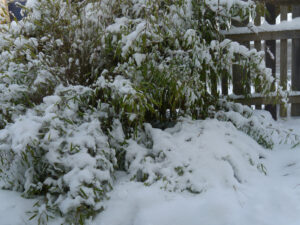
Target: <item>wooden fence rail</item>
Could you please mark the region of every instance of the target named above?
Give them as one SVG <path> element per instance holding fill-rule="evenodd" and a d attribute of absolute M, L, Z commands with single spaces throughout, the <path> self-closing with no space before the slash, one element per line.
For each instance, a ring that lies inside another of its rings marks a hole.
<path fill-rule="evenodd" d="M 224 33 L 226 38 L 236 41 L 248 47 L 251 40 L 254 41 L 254 46 L 257 50 L 261 50 L 262 42 L 264 42 L 264 46 L 266 66 L 272 69 L 272 75 L 276 77 L 276 41 L 280 40 L 280 82 L 284 89 L 287 90 L 288 78 L 288 40 L 292 38 L 292 65 L 291 90 L 294 91 L 293 95 L 289 96 L 289 103 L 291 103 L 291 116 L 300 116 L 300 27 L 287 26 L 293 22 L 287 22 L 287 16 L 290 11 L 292 13 L 293 19 L 300 16 L 300 0 L 261 0 L 258 2 L 264 2 L 267 10 L 265 20 L 273 26 L 261 26 L 261 21 L 260 16 L 254 19 L 255 27 L 244 26 L 249 23 L 246 21 L 242 24 L 233 24 L 236 28 Z M 255 105 L 256 108 L 260 109 L 261 105 L 265 105 L 265 109 L 271 112 L 274 119 L 277 119 L 277 112 L 274 99 L 276 99 L 271 97 L 267 98 L 259 96 L 259 89 L 255 90 L 256 94 L 252 94 L 249 99 L 235 98 L 235 101 L 249 105 Z M 242 92 L 250 93 L 250 89 L 247 87 L 243 87 L 249 90 L 243 90 L 242 80 L 244 76 L 248 76 L 241 69 L 234 66 L 233 69 L 233 95 L 241 95 Z M 280 116 L 283 117 L 287 116 L 286 108 L 280 104 Z M 281 24 L 275 25 L 278 14 L 280 14 Z M 226 96 L 226 91 L 222 93 Z M 298 20 L 300 25 L 300 18 Z"/>

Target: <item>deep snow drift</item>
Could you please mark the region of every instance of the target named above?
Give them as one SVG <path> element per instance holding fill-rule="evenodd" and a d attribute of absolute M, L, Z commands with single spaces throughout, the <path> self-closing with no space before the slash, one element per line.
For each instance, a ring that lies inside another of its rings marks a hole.
<path fill-rule="evenodd" d="M 137 158 L 129 168 L 133 172 L 140 162 L 144 169 L 154 178 L 158 173 L 167 177 L 146 185 L 140 182 L 129 181 L 134 174 L 117 173 L 114 190 L 109 194 L 111 199 L 105 202 L 106 210 L 89 223 L 95 225 L 191 225 L 251 225 L 295 225 L 300 223 L 300 146 L 290 150 L 290 146 L 277 145 L 273 151 L 265 150 L 247 135 L 237 130 L 231 123 L 214 120 L 196 121 L 186 120 L 174 127 L 163 131 L 148 127 L 149 131 L 154 138 L 153 151 L 160 151 L 167 152 L 166 160 L 149 163 L 138 156 L 143 151 L 142 147 L 132 146 L 131 157 Z M 15 192 L 0 190 L 0 225 L 13 225 L 36 224 L 36 220 L 28 221 L 25 212 L 30 209 L 34 201 L 21 198 L 19 194 Z M 295 132 L 299 134 L 300 119 L 280 123 L 285 127 L 295 128 Z M 180 190 L 189 187 L 192 192 Z M 52 224 L 59 224 L 58 220 L 50 222 Z"/>

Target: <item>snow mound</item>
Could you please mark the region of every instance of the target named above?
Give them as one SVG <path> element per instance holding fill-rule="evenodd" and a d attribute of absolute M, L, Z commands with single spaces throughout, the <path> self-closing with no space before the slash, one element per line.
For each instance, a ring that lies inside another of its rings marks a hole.
<path fill-rule="evenodd" d="M 127 166 L 129 174 L 122 172 L 116 172 L 116 182 L 113 189 L 109 194 L 109 200 L 103 201 L 104 211 L 93 220 L 87 221 L 87 225 L 197 225 L 201 224 L 210 225 L 283 225 L 298 225 L 300 220 L 300 189 L 299 185 L 300 163 L 299 145 L 295 147 L 293 151 L 278 146 L 272 151 L 265 150 L 250 137 L 236 128 L 229 122 L 222 122 L 215 119 L 202 121 L 194 121 L 187 119 L 183 119 L 175 127 L 163 131 L 147 125 L 145 130 L 147 134 L 143 142 L 138 143 L 132 140 L 128 142 Z M 20 199 L 19 193 L 0 190 L 0 218 L 0 224 L 10 225 L 37 224 L 37 220 L 28 221 L 25 212 L 31 207 L 33 200 Z M 201 189 L 194 189 L 193 193 L 186 191 L 191 186 L 203 188 L 201 194 L 193 194 Z M 57 218 L 48 225 L 65 224 Z M 133 177 L 137 180 L 144 179 L 144 183 L 129 180 Z M 269 171 L 266 176 L 262 171 L 266 172 L 263 163 Z M 182 169 L 175 169 L 182 164 Z M 159 175 L 166 178 L 158 179 Z M 139 161 L 142 166 L 137 166 Z M 295 122 L 291 123 L 296 127 Z"/>
<path fill-rule="evenodd" d="M 240 131 L 229 122 L 223 122 L 216 120 L 194 121 L 185 118 L 173 128 L 162 131 L 148 125 L 146 129 L 148 136 L 144 144 L 147 148 L 133 141 L 129 142 L 127 160 L 132 160 L 129 166 L 129 176 L 123 173 L 117 174 L 117 181 L 108 201 L 104 203 L 105 209 L 90 225 L 158 225 L 197 225 L 201 224 L 210 225 L 283 225 L 298 225 L 300 220 L 300 189 L 299 185 L 300 163 L 299 147 L 294 151 L 289 151 L 289 147 L 277 149 L 279 145 L 272 151 L 268 151 L 243 132 Z M 144 183 L 129 181 L 130 178 L 139 176 L 144 179 Z M 186 191 L 180 192 L 193 186 L 195 192 L 202 190 L 201 194 L 193 194 Z M 164 153 L 165 157 L 157 157 Z M 181 166 L 182 170 L 174 169 Z M 148 172 L 148 177 L 144 175 Z M 268 172 L 265 176 L 264 172 Z"/>
<path fill-rule="evenodd" d="M 116 186 L 107 205 L 106 210 L 97 217 L 90 225 L 182 225 L 186 224 L 191 225 L 254 225 L 298 225 L 300 220 L 299 211 L 299 190 L 289 187 L 283 179 L 276 180 L 275 178 L 261 177 L 263 179 L 256 179 L 257 184 L 246 187 L 241 190 L 218 188 L 214 188 L 206 192 L 199 195 L 194 195 L 183 193 L 166 192 L 154 186 L 146 187 L 140 183 L 128 182 L 122 182 Z"/>
<path fill-rule="evenodd" d="M 164 190 L 173 191 L 188 191 L 192 193 L 200 193 L 208 190 L 213 187 L 220 187 L 237 189 L 243 184 L 248 182 L 251 177 L 263 176 L 267 172 L 262 162 L 265 150 L 250 137 L 244 133 L 238 130 L 229 122 L 222 122 L 215 119 L 200 121 L 193 121 L 189 119 L 182 119 L 175 127 L 164 130 L 152 128 L 149 124 L 145 126 L 146 133 L 145 144 L 140 144 L 131 140 L 127 148 L 127 154 L 128 170 L 131 178 L 139 181 L 143 181 L 146 186 L 156 183 Z"/>
<path fill-rule="evenodd" d="M 28 217 L 25 213 L 28 209 L 32 207 L 32 203 L 33 205 L 35 201 L 22 198 L 19 193 L 9 191 L 5 190 L 0 190 L 0 197 L 1 201 L 0 208 L 0 224 L 3 225 L 25 225 L 23 224 L 29 225 L 33 224 L 28 221 Z"/>

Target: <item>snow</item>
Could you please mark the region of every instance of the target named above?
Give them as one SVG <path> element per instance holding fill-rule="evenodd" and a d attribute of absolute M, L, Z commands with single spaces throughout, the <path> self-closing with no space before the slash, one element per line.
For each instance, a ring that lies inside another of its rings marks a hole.
<path fill-rule="evenodd" d="M 92 224 L 103 225 L 107 224 L 114 225 L 180 225 L 184 224 L 195 225 L 203 224 L 208 225 L 251 225 L 255 224 L 260 225 L 294 225 L 299 224 L 300 218 L 300 207 L 299 203 L 300 197 L 300 187 L 298 179 L 300 172 L 300 159 L 299 148 L 292 150 L 287 146 L 278 146 L 272 151 L 263 150 L 263 163 L 267 169 L 267 175 L 246 171 L 242 176 L 247 178 L 247 182 L 237 186 L 228 186 L 220 184 L 211 187 L 200 194 L 196 195 L 185 192 L 166 192 L 157 184 L 148 187 L 139 182 L 127 182 L 125 173 L 118 176 L 122 177 L 116 185 L 114 191 L 110 194 L 111 198 L 107 203 L 105 211 L 97 217 Z M 206 149 L 213 154 L 218 150 L 230 151 L 235 148 L 228 147 L 228 141 L 213 138 L 222 130 L 222 125 L 215 121 L 208 122 L 208 124 L 211 128 L 209 136 L 203 137 L 207 141 L 203 143 Z M 249 145 L 253 148 L 251 154 L 258 150 L 251 140 L 245 136 L 241 135 L 232 139 L 237 142 L 237 148 Z M 211 174 L 215 180 L 220 180 L 224 179 L 224 168 L 218 166 L 222 165 L 217 161 L 210 161 L 207 166 L 216 166 L 216 173 Z M 278 122 L 287 129 L 291 124 L 295 127 L 299 127 L 300 119 L 296 120 Z M 198 159 L 199 169 L 207 162 L 213 158 L 206 155 L 206 159 Z M 185 139 L 189 135 L 195 135 L 192 128 L 189 133 L 186 129 L 186 134 L 182 133 L 182 137 L 176 137 Z M 197 144 L 192 143 L 186 150 Z M 203 175 L 209 171 L 203 172 Z"/>
<path fill-rule="evenodd" d="M 182 191 L 187 188 L 192 191 L 201 193 L 213 187 L 227 187 L 238 186 L 242 183 L 246 182 L 249 177 L 257 173 L 256 165 L 259 165 L 259 156 L 263 151 L 262 147 L 257 144 L 253 139 L 251 142 L 245 134 L 235 129 L 231 123 L 214 120 L 198 121 L 185 120 L 173 128 L 163 131 L 159 129 L 154 129 L 149 126 L 146 129 L 154 140 L 152 150 L 146 155 L 161 155 L 160 160 L 154 163 L 150 157 L 146 157 L 144 162 L 140 162 L 138 157 L 132 162 L 132 166 L 144 164 L 145 170 L 149 175 L 147 182 L 151 183 L 151 179 L 156 180 L 158 175 L 163 177 L 162 181 L 155 181 L 161 183 L 161 187 L 170 191 Z M 130 168 L 131 172 L 136 173 L 135 168 Z M 249 164 L 249 160 L 252 160 L 255 166 Z M 244 139 L 248 139 L 246 146 Z"/>
<path fill-rule="evenodd" d="M 163 182 L 156 182 L 149 186 L 137 181 L 130 181 L 133 173 L 117 172 L 113 191 L 109 193 L 109 200 L 104 202 L 105 210 L 87 224 L 92 225 L 181 225 L 185 224 L 194 225 L 204 224 L 209 225 L 283 225 L 298 225 L 300 220 L 300 184 L 299 180 L 300 170 L 300 145 L 292 149 L 289 145 L 276 145 L 273 150 L 267 150 L 258 145 L 252 138 L 234 128 L 230 122 L 221 122 L 214 119 L 202 121 L 192 121 L 184 118 L 180 124 L 164 131 L 147 126 L 147 130 L 154 140 L 153 147 L 153 154 L 157 151 L 172 148 L 166 160 L 162 159 L 155 163 L 156 168 L 147 168 L 158 170 L 163 174 L 168 174 L 170 181 L 188 182 L 183 179 L 190 176 L 179 176 L 171 169 L 179 163 L 189 162 L 189 168 L 193 170 L 191 174 L 192 183 L 197 184 L 204 190 L 199 194 L 194 194 L 183 190 L 167 191 L 162 187 Z M 0 225 L 11 225 L 36 224 L 37 220 L 28 221 L 27 212 L 35 201 L 22 198 L 18 193 L 12 191 L 0 190 Z M 299 134 L 300 130 L 300 118 L 276 121 L 276 124 L 284 129 L 293 129 L 293 132 Z M 131 140 L 128 157 L 142 158 L 146 150 L 139 144 Z M 133 172 L 138 168 L 137 161 L 133 161 L 129 171 Z M 257 169 L 257 165 L 263 165 L 267 174 Z M 66 202 L 60 207 L 70 207 L 74 203 Z M 57 99 L 48 98 L 43 101 L 55 103 Z M 87 176 L 77 171 L 79 179 L 83 179 Z M 58 218 L 49 224 L 59 224 Z M 80 201 L 80 199 L 74 199 L 71 201 Z M 78 188 L 75 183 L 74 188 Z"/>
<path fill-rule="evenodd" d="M 45 97 L 40 105 L 25 111 L 21 109 L 12 118 L 12 123 L 7 124 L 5 129 L 0 130 L 0 145 L 5 153 L 12 158 L 12 169 L 2 175 L 12 182 L 18 183 L 17 177 L 23 182 L 19 191 L 24 187 L 26 195 L 30 196 L 30 188 L 41 190 L 42 181 L 34 183 L 34 175 L 39 174 L 39 168 L 23 168 L 15 158 L 23 156 L 21 150 L 28 148 L 28 155 L 35 146 L 45 150 L 45 160 L 55 168 L 44 183 L 52 187 L 45 197 L 47 205 L 43 204 L 38 208 L 39 215 L 44 214 L 48 206 L 56 206 L 64 214 L 84 206 L 97 210 L 104 206 L 105 210 L 93 221 L 89 221 L 91 225 L 121 225 L 208 224 L 270 224 L 274 217 L 279 224 L 291 224 L 299 219 L 298 210 L 299 194 L 290 187 L 297 187 L 295 176 L 286 174 L 296 174 L 297 157 L 290 158 L 280 152 L 288 153 L 287 147 L 275 146 L 276 150 L 271 154 L 251 138 L 233 126 L 233 122 L 219 121 L 215 119 L 193 121 L 184 117 L 175 127 L 164 130 L 154 128 L 149 124 L 145 124 L 145 131 L 137 134 L 142 136 L 138 141 L 133 138 L 125 141 L 125 137 L 120 121 L 115 119 L 110 135 L 113 139 L 103 134 L 97 110 L 93 111 L 82 102 L 93 100 L 92 87 L 72 86 L 59 85 L 52 96 Z M 179 46 L 166 55 L 176 54 L 180 59 L 185 59 L 185 52 L 180 46 L 178 40 L 184 40 L 186 45 L 195 45 L 196 64 L 200 69 L 203 61 L 211 62 L 212 52 L 219 52 L 220 47 L 228 49 L 228 61 L 224 61 L 225 65 L 231 65 L 234 54 L 238 53 L 257 62 L 261 60 L 256 50 L 250 51 L 236 43 L 232 43 L 225 39 L 222 43 L 212 42 L 210 46 L 200 44 L 198 34 L 193 28 L 182 33 L 181 28 L 193 25 L 192 0 L 187 0 L 186 7 L 170 7 L 170 16 L 165 16 L 158 20 L 151 16 L 145 20 L 127 17 L 115 18 L 96 8 L 96 3 L 86 5 L 86 23 L 113 19 L 114 23 L 104 29 L 112 38 L 112 44 L 119 40 L 122 59 L 139 67 L 147 60 L 151 60 L 139 46 L 145 36 L 156 46 L 155 42 L 164 43 L 156 29 L 161 30 L 160 20 L 166 19 L 172 21 L 172 28 L 169 35 L 178 29 L 180 37 L 174 44 Z M 0 207 L 4 208 L 0 213 L 0 224 L 37 224 L 36 218 L 32 221 L 28 221 L 25 212 L 32 209 L 33 200 L 21 199 L 18 193 L 0 190 Z M 115 68 L 113 77 L 109 76 L 109 72 L 104 70 L 95 87 L 108 87 L 112 90 L 111 97 L 120 96 L 125 100 L 137 94 L 131 75 L 123 76 L 124 68 L 129 68 L 126 63 Z M 38 47 L 38 39 L 27 39 L 22 36 L 22 27 L 27 32 L 36 25 L 21 20 L 20 26 L 13 22 L 10 28 L 18 37 L 14 42 L 16 50 L 22 50 L 25 44 L 34 48 Z M 117 173 L 113 184 L 114 190 L 109 193 L 113 173 L 116 166 L 115 151 L 109 148 L 114 145 L 126 152 L 124 167 L 128 173 Z M 5 100 L 11 100 L 25 89 L 25 93 L 33 93 L 18 83 L 12 84 L 8 81 L 9 88 L 3 88 L 14 94 L 3 94 Z M 227 5 L 230 9 L 233 4 L 250 4 L 235 0 L 208 0 L 217 11 L 220 3 Z M 40 67 L 34 83 L 34 87 L 46 81 L 51 74 Z M 15 71 L 28 69 L 24 64 L 11 63 L 8 68 L 9 78 L 18 75 Z M 26 5 L 33 10 L 32 18 L 40 19 L 42 13 L 37 9 L 39 1 L 31 0 Z M 227 117 L 237 121 L 240 127 L 251 121 L 232 111 Z M 46 36 L 41 38 L 41 42 L 48 42 L 57 47 L 64 45 L 63 40 Z M 79 50 L 87 43 L 80 35 L 72 47 Z M 38 63 L 26 50 L 29 70 Z M 266 74 L 270 86 L 273 78 L 263 66 L 258 66 L 258 70 Z M 192 101 L 197 100 L 195 93 L 189 85 L 186 92 Z M 151 8 L 151 1 L 133 0 L 134 5 L 142 4 Z M 63 3 L 59 14 L 68 16 L 67 3 Z M 79 66 L 79 59 L 67 57 L 68 62 Z M 4 53 L 2 62 L 9 61 L 13 54 Z M 42 61 L 46 59 L 46 55 L 39 53 L 36 58 Z M 49 224 L 66 224 L 56 219 Z M 51 10 L 46 10 L 42 16 L 49 16 Z M 77 15 L 72 15 L 72 21 L 79 21 Z M 20 171 L 21 177 L 13 176 L 16 171 Z M 109 0 L 98 3 L 109 6 Z M 148 22 L 148 19 L 159 22 L 155 25 Z M 129 120 L 133 120 L 138 114 L 131 114 Z M 97 58 L 97 53 L 92 53 L 91 59 Z M 165 60 L 162 64 L 162 71 L 168 72 L 164 66 Z M 243 107 L 238 107 L 238 112 L 244 113 Z M 186 57 L 186 64 L 191 63 L 190 57 Z M 281 174 L 281 167 L 286 168 L 284 175 Z M 162 61 L 153 61 L 156 67 Z M 102 197 L 102 193 L 107 194 L 109 198 Z M 98 107 L 107 107 L 100 102 Z M 7 187 L 8 182 L 0 186 Z"/>
<path fill-rule="evenodd" d="M 124 47 L 122 49 L 122 54 L 123 56 L 126 55 L 129 50 L 129 49 L 133 44 L 134 40 L 136 40 L 141 34 L 145 29 L 146 28 L 146 24 L 145 22 L 141 22 L 136 26 L 136 30 L 128 35 L 123 37 L 122 40 L 123 44 L 124 42 Z"/>
<path fill-rule="evenodd" d="M 120 92 L 122 94 L 134 94 L 132 95 L 136 94 L 136 92 L 133 88 L 131 83 L 130 80 L 126 79 L 125 79 L 121 76 L 117 75 L 114 81 L 110 86 L 114 88 Z M 141 60 L 140 58 L 139 60 Z"/>
<path fill-rule="evenodd" d="M 141 63 L 146 59 L 146 55 L 144 54 L 139 53 L 135 53 L 133 56 L 136 62 L 137 66 L 141 66 Z"/>
<path fill-rule="evenodd" d="M 22 151 L 22 149 L 26 148 L 26 145 L 33 141 L 33 137 L 37 135 L 41 126 L 40 127 L 40 122 L 29 119 L 25 116 L 24 117 L 20 117 L 14 124 L 10 125 L 8 129 L 4 131 L 4 129 L 0 130 L 0 138 L 1 140 L 7 137 L 11 134 L 14 134 L 14 139 L 10 141 L 12 141 L 12 148 L 16 150 L 16 152 L 18 152 Z M 28 113 L 28 116 L 30 116 L 30 113 Z"/>
<path fill-rule="evenodd" d="M 19 225 L 30 224 L 28 221 L 28 216 L 24 213 L 29 209 L 31 208 L 35 201 L 22 198 L 19 193 L 14 192 L 10 191 L 2 190 L 0 192 L 0 197 L 1 201 L 0 206 L 0 224 L 3 225 Z"/>
<path fill-rule="evenodd" d="M 120 32 L 121 28 L 125 26 L 128 22 L 128 18 L 124 17 L 120 18 L 116 18 L 115 23 L 111 25 L 109 25 L 106 29 L 106 31 L 113 33 L 117 33 Z"/>
<path fill-rule="evenodd" d="M 210 190 L 202 194 L 194 196 L 183 194 L 177 194 L 165 192 L 156 187 L 144 187 L 136 183 L 131 183 L 125 182 L 118 185 L 113 194 L 114 194 L 107 207 L 107 210 L 96 218 L 95 225 L 103 225 L 107 224 L 114 225 L 180 225 L 184 224 L 195 225 L 203 224 L 208 225 L 238 225 L 242 224 L 247 225 L 253 224 L 262 225 L 276 225 L 285 224 L 289 225 L 298 224 L 299 218 L 299 198 L 295 198 L 296 193 L 299 196 L 299 193 L 286 185 L 281 184 L 274 178 L 275 182 L 270 179 L 265 179 L 257 180 L 257 184 L 239 191 L 226 189 L 216 188 Z"/>

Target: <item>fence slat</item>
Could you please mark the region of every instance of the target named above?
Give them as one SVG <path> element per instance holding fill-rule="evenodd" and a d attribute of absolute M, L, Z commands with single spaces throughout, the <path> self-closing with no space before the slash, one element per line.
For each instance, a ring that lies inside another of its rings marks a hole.
<path fill-rule="evenodd" d="M 233 65 L 232 68 L 232 72 L 233 76 L 232 77 L 233 89 L 233 93 L 237 95 L 241 95 L 246 93 L 250 93 L 250 85 L 249 83 L 245 84 L 245 82 L 244 82 L 249 74 L 248 75 L 246 69 L 242 68 L 242 67 L 237 65 Z M 232 22 L 233 25 L 237 27 L 241 27 L 246 26 L 249 22 L 249 20 L 246 20 L 241 23 L 239 23 L 235 21 Z M 243 41 L 238 43 L 245 46 L 250 49 L 250 42 L 248 41 Z"/>
<path fill-rule="evenodd" d="M 300 89 L 300 44 L 300 38 L 298 38 L 292 40 L 292 90 L 295 91 L 299 91 Z M 300 116 L 300 104 L 292 104 L 291 109 L 291 116 Z M 300 15 L 300 6 L 293 6 L 292 8 L 293 18 L 299 17 Z"/>
<path fill-rule="evenodd" d="M 221 82 L 222 82 L 221 86 L 222 90 L 222 94 L 225 96 L 228 95 L 228 78 L 226 74 L 225 76 L 225 72 L 222 76 L 222 78 Z"/>
<path fill-rule="evenodd" d="M 254 44 L 254 46 L 257 51 L 261 51 L 262 48 L 261 41 L 260 39 L 259 41 L 255 41 Z M 258 14 L 255 19 L 254 22 L 255 26 L 260 26 L 261 24 L 261 16 Z M 255 109 L 260 109 L 262 108 L 261 104 L 257 104 L 259 105 L 255 105 Z M 262 92 L 261 91 L 260 89 L 261 89 L 259 86 L 258 88 L 256 88 L 255 92 L 258 93 Z"/>
<path fill-rule="evenodd" d="M 267 67 L 272 69 L 272 76 L 275 77 L 276 75 L 276 41 L 274 40 L 267 40 L 265 43 L 266 66 Z M 266 7 L 267 11 L 265 18 L 268 23 L 271 24 L 276 24 L 276 9 L 275 5 L 268 3 L 266 3 Z M 277 120 L 276 105 L 266 105 L 265 108 L 265 110 L 269 111 L 274 119 Z M 275 91 L 275 86 L 273 88 Z"/>
<path fill-rule="evenodd" d="M 215 74 L 212 75 L 211 73 L 210 79 L 211 85 L 210 89 L 211 87 L 211 93 L 213 96 L 217 96 L 218 95 L 217 84 L 217 78 Z"/>
<path fill-rule="evenodd" d="M 287 56 L 288 58 L 287 51 L 287 39 L 282 39 L 280 42 L 280 83 L 284 90 L 288 89 L 287 88 L 287 67 L 288 63 Z M 281 22 L 287 20 L 288 8 L 287 6 L 281 6 L 280 10 L 281 14 Z M 286 117 L 287 115 L 287 111 L 284 105 L 281 104 L 280 107 L 280 117 Z"/>

